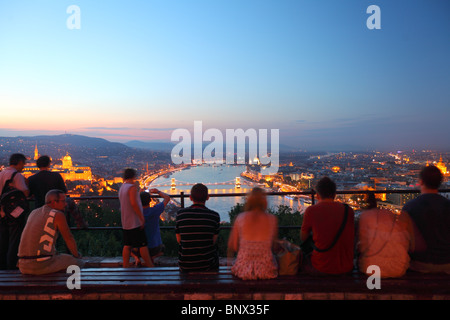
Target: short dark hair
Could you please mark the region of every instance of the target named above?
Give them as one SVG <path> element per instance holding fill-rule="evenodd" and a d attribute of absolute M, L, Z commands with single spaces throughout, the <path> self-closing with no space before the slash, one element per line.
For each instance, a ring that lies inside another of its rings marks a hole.
<path fill-rule="evenodd" d="M 59 200 L 61 194 L 65 196 L 65 193 L 61 190 L 57 189 L 53 189 L 49 191 L 48 191 L 45 196 L 45 202 L 46 204 L 50 203 L 55 200 Z"/>
<path fill-rule="evenodd" d="M 443 175 L 439 168 L 433 165 L 431 165 L 423 168 L 420 173 L 419 176 L 423 183 L 427 188 L 434 189 L 438 189 L 440 186 L 443 180 Z"/>
<path fill-rule="evenodd" d="M 136 177 L 137 175 L 137 171 L 135 169 L 131 168 L 126 168 L 124 171 L 123 176 L 123 180 L 131 179 Z"/>
<path fill-rule="evenodd" d="M 144 191 L 140 193 L 140 199 L 143 206 L 148 206 L 150 203 L 151 197 L 149 193 Z"/>
<path fill-rule="evenodd" d="M 198 183 L 199 184 L 195 184 L 191 189 L 191 193 L 190 196 L 191 196 L 193 201 L 198 202 L 205 203 L 208 198 L 208 189 L 204 184 Z"/>
<path fill-rule="evenodd" d="M 320 196 L 322 198 L 328 199 L 330 198 L 334 198 L 336 194 L 336 184 L 328 177 L 323 177 L 318 181 L 316 185 L 315 190 Z"/>
<path fill-rule="evenodd" d="M 42 155 L 44 156 L 41 156 L 37 159 L 36 164 L 38 168 L 44 168 L 49 166 L 51 162 L 51 161 L 50 157 L 46 155 Z"/>
<path fill-rule="evenodd" d="M 15 153 L 11 155 L 9 161 L 9 165 L 17 165 L 21 162 L 26 162 L 26 158 L 23 154 L 19 153 Z"/>

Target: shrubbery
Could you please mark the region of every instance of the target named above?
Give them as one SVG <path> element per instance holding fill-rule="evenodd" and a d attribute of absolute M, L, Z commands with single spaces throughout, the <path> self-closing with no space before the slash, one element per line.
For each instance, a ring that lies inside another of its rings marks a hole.
<path fill-rule="evenodd" d="M 74 230 L 73 233 L 79 250 L 83 256 L 92 256 L 113 257 L 122 255 L 122 230 Z M 112 200 L 106 200 L 102 203 L 88 202 L 80 203 L 80 210 L 90 227 L 121 227 L 120 211 L 117 208 L 117 204 Z M 294 211 L 288 206 L 281 205 L 274 208 L 270 208 L 269 212 L 277 216 L 279 226 L 301 226 L 302 222 L 302 216 L 298 211 Z M 167 227 L 175 228 L 175 221 L 160 221 L 162 240 L 165 246 L 165 256 L 178 257 L 178 246 L 174 229 L 164 229 Z M 218 239 L 219 256 L 225 257 L 227 253 L 227 244 L 232 225 L 237 215 L 243 211 L 244 205 L 239 203 L 229 210 L 230 223 L 223 223 Z M 279 228 L 279 238 L 287 240 L 296 244 L 300 244 L 300 228 L 292 229 Z M 67 250 L 62 240 L 60 238 L 57 243 L 57 248 L 59 252 L 66 252 Z"/>

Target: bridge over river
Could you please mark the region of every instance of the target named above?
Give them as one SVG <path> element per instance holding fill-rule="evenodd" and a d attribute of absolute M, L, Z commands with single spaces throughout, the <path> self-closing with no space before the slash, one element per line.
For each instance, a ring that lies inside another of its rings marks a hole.
<path fill-rule="evenodd" d="M 222 182 L 218 182 L 202 183 L 207 186 L 220 185 L 234 185 L 236 189 L 237 188 L 240 188 L 242 184 L 250 186 L 253 186 L 253 183 L 245 180 L 241 181 L 241 177 L 236 177 L 235 179 L 227 181 Z M 150 183 L 149 187 L 153 188 L 170 187 L 174 189 L 178 186 L 189 186 L 194 185 L 194 183 L 182 181 L 172 178 L 170 183 L 158 184 L 154 184 Z"/>

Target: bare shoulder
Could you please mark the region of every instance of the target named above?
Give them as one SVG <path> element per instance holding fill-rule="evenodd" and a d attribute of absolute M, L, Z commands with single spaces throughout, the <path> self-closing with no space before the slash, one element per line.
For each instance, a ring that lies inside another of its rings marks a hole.
<path fill-rule="evenodd" d="M 132 195 L 136 193 L 137 192 L 138 192 L 137 186 L 134 184 L 130 186 L 128 190 L 128 195 Z"/>
<path fill-rule="evenodd" d="M 55 214 L 55 222 L 58 223 L 64 222 L 66 221 L 66 217 L 65 217 L 64 213 L 58 210 L 54 210 Z"/>
<path fill-rule="evenodd" d="M 244 212 L 238 214 L 235 220 L 235 223 L 240 223 L 244 220 L 245 220 L 248 215 L 248 212 L 244 211 Z"/>

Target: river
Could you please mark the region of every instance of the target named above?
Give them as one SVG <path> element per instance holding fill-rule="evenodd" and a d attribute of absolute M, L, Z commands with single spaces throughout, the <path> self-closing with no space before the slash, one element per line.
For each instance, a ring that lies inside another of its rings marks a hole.
<path fill-rule="evenodd" d="M 241 188 L 236 188 L 234 183 L 236 179 L 241 173 L 245 171 L 245 165 L 240 166 L 222 165 L 203 165 L 201 166 L 188 167 L 187 169 L 170 173 L 169 175 L 161 176 L 151 182 L 149 188 L 156 188 L 168 194 L 179 194 L 182 192 L 189 194 L 192 186 L 197 183 L 202 183 L 207 185 L 210 195 L 225 193 L 248 193 L 256 183 L 248 182 L 241 178 Z M 212 197 L 207 201 L 206 206 L 219 213 L 222 221 L 229 222 L 229 218 L 228 214 L 231 208 L 238 203 L 244 203 L 246 198 L 240 195 L 235 197 Z M 268 196 L 269 207 L 276 207 L 280 205 L 285 205 L 289 206 L 295 210 L 300 210 L 304 207 L 296 200 L 289 199 L 283 196 Z M 173 190 L 170 185 L 173 177 L 177 186 Z M 185 200 L 185 206 L 189 206 L 193 203 L 187 197 Z"/>

